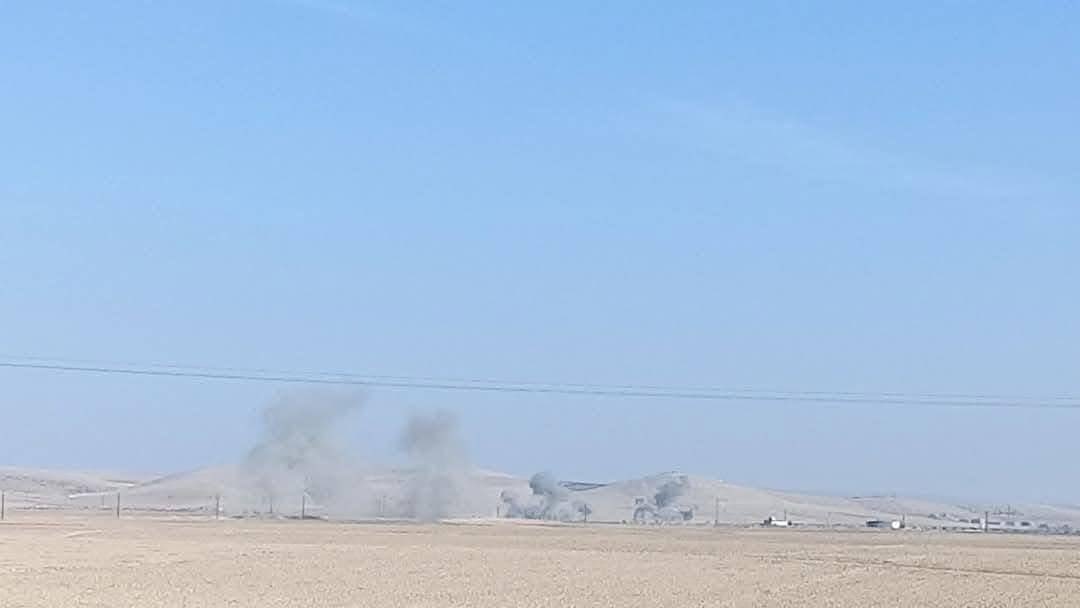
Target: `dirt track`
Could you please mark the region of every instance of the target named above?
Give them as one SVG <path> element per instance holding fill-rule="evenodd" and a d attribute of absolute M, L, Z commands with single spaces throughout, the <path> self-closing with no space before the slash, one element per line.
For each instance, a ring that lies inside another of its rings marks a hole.
<path fill-rule="evenodd" d="M 13 608 L 68 606 L 573 606 L 851 606 L 1080 606 L 1080 540 L 1063 538 L 920 533 L 772 531 L 763 530 L 537 526 L 506 523 L 432 526 L 334 524 L 315 522 L 112 520 L 105 518 L 67 518 L 33 514 L 0 524 L 0 607 Z"/>

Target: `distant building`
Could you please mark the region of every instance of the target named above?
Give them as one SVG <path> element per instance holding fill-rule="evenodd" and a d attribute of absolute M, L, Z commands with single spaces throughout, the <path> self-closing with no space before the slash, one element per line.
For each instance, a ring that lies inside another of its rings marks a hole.
<path fill-rule="evenodd" d="M 763 522 L 763 526 L 770 527 L 790 527 L 794 524 L 787 518 L 781 519 L 770 516 Z"/>

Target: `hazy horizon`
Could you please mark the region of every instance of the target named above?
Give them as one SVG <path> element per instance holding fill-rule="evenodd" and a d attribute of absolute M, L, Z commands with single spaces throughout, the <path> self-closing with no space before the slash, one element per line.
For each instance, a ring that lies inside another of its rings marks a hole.
<path fill-rule="evenodd" d="M 566 383 L 708 386 L 784 391 L 842 391 L 1080 397 L 1079 168 L 1073 148 L 1080 135 L 1080 54 L 1077 7 L 943 3 L 924 7 L 685 4 L 654 9 L 643 4 L 507 6 L 473 3 L 412 7 L 386 2 L 285 0 L 265 3 L 33 3 L 0 8 L 0 67 L 8 93 L 0 99 L 0 355 Z M 473 464 L 520 475 L 548 469 L 563 479 L 604 481 L 676 469 L 752 486 L 839 494 L 874 493 L 1077 504 L 1080 409 L 963 408 L 371 389 L 366 407 L 340 430 L 360 457 L 375 463 L 400 459 L 397 436 L 412 411 L 455 412 Z M 0 369 L 0 465 L 172 472 L 241 459 L 255 441 L 259 412 L 282 386 L 262 383 Z"/>

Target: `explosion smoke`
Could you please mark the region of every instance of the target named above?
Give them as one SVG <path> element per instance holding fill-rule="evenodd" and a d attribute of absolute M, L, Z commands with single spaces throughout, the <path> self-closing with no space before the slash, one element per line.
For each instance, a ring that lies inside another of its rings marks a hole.
<path fill-rule="evenodd" d="M 549 472 L 540 472 L 535 474 L 530 478 L 529 485 L 534 495 L 541 497 L 542 502 L 540 514 L 542 519 L 548 519 L 555 511 L 559 504 L 565 501 L 568 494 L 568 490 L 560 485 L 554 475 Z"/>
<path fill-rule="evenodd" d="M 539 472 L 530 477 L 529 485 L 535 500 L 523 503 L 515 493 L 504 491 L 500 497 L 504 506 L 503 512 L 505 517 L 512 518 L 539 519 L 564 521 L 587 520 L 592 511 L 588 504 L 581 500 L 569 501 L 570 491 L 561 485 L 551 472 Z"/>
<path fill-rule="evenodd" d="M 399 439 L 399 446 L 413 461 L 417 468 L 409 483 L 406 508 L 408 516 L 424 520 L 434 520 L 447 516 L 454 502 L 459 496 L 468 472 L 468 464 L 463 441 L 459 438 L 457 421 L 452 413 L 442 410 L 430 414 L 413 416 L 408 422 Z"/>
<path fill-rule="evenodd" d="M 689 479 L 682 475 L 677 475 L 659 486 L 652 498 L 652 503 L 648 502 L 643 498 L 636 499 L 633 520 L 638 523 L 644 523 L 650 521 L 661 522 L 687 521 L 693 518 L 693 508 L 685 509 L 676 507 L 675 502 L 689 490 L 690 484 Z"/>
<path fill-rule="evenodd" d="M 689 482 L 686 477 L 681 476 L 666 482 L 660 486 L 654 496 L 654 501 L 657 508 L 662 508 L 670 506 L 689 489 Z"/>
<path fill-rule="evenodd" d="M 300 501 L 303 494 L 330 510 L 339 510 L 353 506 L 360 483 L 359 467 L 348 458 L 334 437 L 334 429 L 350 415 L 360 409 L 363 399 L 359 393 L 306 391 L 302 392 L 282 392 L 263 412 L 260 439 L 247 457 L 245 467 L 262 497 L 273 505 L 274 501 Z"/>

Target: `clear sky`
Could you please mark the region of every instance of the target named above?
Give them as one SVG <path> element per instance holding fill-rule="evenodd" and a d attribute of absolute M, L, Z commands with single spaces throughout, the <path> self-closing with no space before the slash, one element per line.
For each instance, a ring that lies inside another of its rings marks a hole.
<path fill-rule="evenodd" d="M 0 354 L 570 382 L 703 385 L 800 390 L 1080 395 L 1080 8 L 1071 3 L 930 2 L 926 3 L 663 2 L 421 3 L 285 0 L 274 2 L 0 2 Z M 349 436 L 365 457 L 387 460 L 407 411 L 446 407 L 459 413 L 476 463 L 521 474 L 549 468 L 564 478 L 606 479 L 677 469 L 770 487 L 845 492 L 889 491 L 1008 500 L 1080 501 L 1080 411 L 941 409 L 503 395 L 377 389 Z M 278 389 L 272 385 L 0 370 L 0 463 L 167 471 L 238 459 L 251 441 L 256 412 Z"/>

